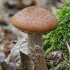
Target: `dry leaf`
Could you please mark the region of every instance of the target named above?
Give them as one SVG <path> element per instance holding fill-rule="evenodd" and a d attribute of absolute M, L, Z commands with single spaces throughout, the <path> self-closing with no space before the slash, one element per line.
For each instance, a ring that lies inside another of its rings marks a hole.
<path fill-rule="evenodd" d="M 14 61 L 18 63 L 20 63 L 19 59 L 20 61 L 20 52 L 18 51 L 21 51 L 26 54 L 29 54 L 29 51 L 27 45 L 27 40 L 23 38 L 24 39 L 19 40 L 14 46 L 12 49 L 10 54 L 9 55 L 6 59 L 7 62 L 11 61 L 9 62 L 14 62 Z M 15 58 L 15 59 L 14 60 L 14 58 Z"/>
<path fill-rule="evenodd" d="M 6 57 L 10 54 L 11 50 L 14 46 L 16 43 L 17 42 L 11 42 L 6 44 L 5 44 L 4 48 L 4 52 L 6 56 Z"/>
<path fill-rule="evenodd" d="M 57 65 L 60 60 L 61 60 L 63 55 L 62 51 L 52 51 L 54 52 L 50 52 L 50 53 L 46 55 L 46 58 L 45 56 L 46 61 L 50 61 L 53 65 Z"/>

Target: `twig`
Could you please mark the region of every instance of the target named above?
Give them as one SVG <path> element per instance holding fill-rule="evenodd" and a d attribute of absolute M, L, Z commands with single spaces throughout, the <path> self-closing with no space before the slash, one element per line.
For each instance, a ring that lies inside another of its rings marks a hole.
<path fill-rule="evenodd" d="M 70 59 L 70 47 L 67 41 L 66 40 L 64 41 L 67 47 L 69 54 L 69 61 Z"/>

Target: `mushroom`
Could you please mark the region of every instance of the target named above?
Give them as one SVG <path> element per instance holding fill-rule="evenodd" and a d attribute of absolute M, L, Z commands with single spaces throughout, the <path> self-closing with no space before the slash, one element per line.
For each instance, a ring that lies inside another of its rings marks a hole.
<path fill-rule="evenodd" d="M 35 69 L 33 70 L 47 70 L 47 67 L 46 66 L 44 54 L 42 45 L 43 41 L 42 35 L 44 34 L 42 33 L 47 33 L 55 29 L 56 29 L 56 28 L 58 24 L 58 22 L 54 15 L 47 10 L 46 9 L 34 6 L 33 6 L 26 8 L 15 14 L 12 18 L 12 22 L 13 26 L 14 26 L 19 29 L 22 30 L 22 31 L 27 33 L 28 41 L 28 48 L 30 51 L 30 53 L 28 54 L 31 58 L 33 61 L 35 65 Z"/>

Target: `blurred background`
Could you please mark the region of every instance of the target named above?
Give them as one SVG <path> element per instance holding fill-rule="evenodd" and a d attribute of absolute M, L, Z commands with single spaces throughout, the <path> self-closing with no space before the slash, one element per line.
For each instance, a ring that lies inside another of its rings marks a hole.
<path fill-rule="evenodd" d="M 63 7 L 65 3 L 65 1 L 63 0 L 0 0 L 0 50 L 3 50 L 4 49 L 4 45 L 9 42 L 18 40 L 19 39 L 22 37 L 26 37 L 26 35 L 24 34 L 22 34 L 22 32 L 12 26 L 11 22 L 11 18 L 17 11 L 18 13 L 18 11 L 30 6 L 38 6 L 46 9 L 53 13 L 56 17 L 57 13 L 57 11 Z"/>

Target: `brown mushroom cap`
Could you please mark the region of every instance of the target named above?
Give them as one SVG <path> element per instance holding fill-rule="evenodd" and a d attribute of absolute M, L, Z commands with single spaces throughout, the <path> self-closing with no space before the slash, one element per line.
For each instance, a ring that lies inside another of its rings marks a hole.
<path fill-rule="evenodd" d="M 46 9 L 34 6 L 32 6 L 27 8 L 26 8 L 15 14 L 12 18 L 12 24 L 17 28 L 23 31 L 32 32 L 37 32 L 41 33 L 48 32 L 53 30 L 57 27 L 58 23 L 58 22 L 54 15 L 47 10 Z"/>

